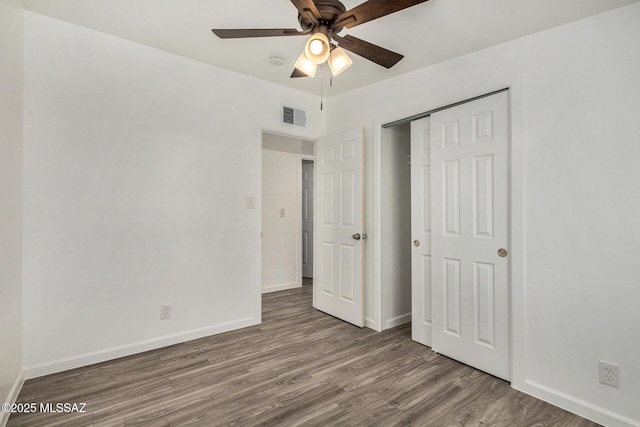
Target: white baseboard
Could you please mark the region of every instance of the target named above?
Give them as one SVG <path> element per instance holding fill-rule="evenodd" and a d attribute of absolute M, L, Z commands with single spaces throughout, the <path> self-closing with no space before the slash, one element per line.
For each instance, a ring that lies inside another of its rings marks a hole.
<path fill-rule="evenodd" d="M 296 288 L 298 288 L 302 286 L 302 282 L 292 282 L 290 283 L 286 283 L 273 285 L 265 286 L 262 287 L 262 292 L 263 294 L 268 293 L 291 289 Z"/>
<path fill-rule="evenodd" d="M 219 324 L 184 332 L 170 335 L 126 345 L 102 350 L 31 366 L 25 368 L 25 378 L 30 379 L 110 360 L 160 348 L 172 345 L 250 326 L 260 323 L 258 319 L 252 317 Z"/>
<path fill-rule="evenodd" d="M 411 322 L 411 312 L 409 312 L 386 320 L 386 329 L 388 329 L 407 323 Z"/>
<path fill-rule="evenodd" d="M 26 372 L 22 371 L 15 381 L 5 401 L 0 400 L 0 403 L 7 403 L 11 404 L 15 403 L 24 383 L 25 379 L 25 373 Z M 9 412 L 0 411 L 0 426 L 5 427 L 8 421 L 10 414 Z"/>
<path fill-rule="evenodd" d="M 525 380 L 524 384 L 518 385 L 512 383 L 512 387 L 527 394 L 571 412 L 602 425 L 610 427 L 640 427 L 640 420 L 634 420 L 608 410 L 557 390 L 542 385 L 530 380 Z"/>

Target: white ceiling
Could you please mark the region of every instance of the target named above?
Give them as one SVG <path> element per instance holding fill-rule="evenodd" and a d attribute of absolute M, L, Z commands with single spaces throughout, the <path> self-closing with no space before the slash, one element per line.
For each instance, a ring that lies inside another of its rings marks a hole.
<path fill-rule="evenodd" d="M 306 37 L 286 37 L 251 39 L 221 40 L 212 34 L 211 28 L 298 28 L 297 9 L 287 0 L 21 0 L 25 9 L 153 47 L 202 62 L 315 94 L 320 92 L 320 71 L 315 78 L 289 79 L 293 66 L 306 41 Z M 402 61 L 389 70 L 354 55 L 349 55 L 355 60 L 352 67 L 333 80 L 333 87 L 328 87 L 328 70 L 323 70 L 324 94 L 328 96 L 380 81 L 465 54 L 636 2 L 640 0 L 431 0 L 424 3 L 351 29 L 344 29 L 339 35 L 350 34 L 405 55 Z M 272 54 L 285 58 L 285 64 L 281 66 L 269 65 L 268 60 Z M 341 0 L 348 10 L 365 0 Z"/>

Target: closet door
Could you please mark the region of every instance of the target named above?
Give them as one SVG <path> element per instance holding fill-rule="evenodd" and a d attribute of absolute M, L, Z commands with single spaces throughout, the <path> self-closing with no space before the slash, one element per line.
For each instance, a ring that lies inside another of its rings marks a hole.
<path fill-rule="evenodd" d="M 412 340 L 431 347 L 432 325 L 431 268 L 431 150 L 430 117 L 411 122 L 411 232 L 412 240 L 411 244 L 412 278 Z"/>
<path fill-rule="evenodd" d="M 493 95 L 431 114 L 432 222 L 432 315 L 433 321 L 432 350 L 509 381 L 511 372 L 509 252 L 508 199 L 509 182 L 508 163 L 508 91 Z"/>

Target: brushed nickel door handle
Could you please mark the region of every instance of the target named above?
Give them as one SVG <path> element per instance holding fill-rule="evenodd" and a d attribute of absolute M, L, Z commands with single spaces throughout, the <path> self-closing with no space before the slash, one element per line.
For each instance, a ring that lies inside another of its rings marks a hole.
<path fill-rule="evenodd" d="M 508 255 L 508 251 L 506 249 L 502 248 L 501 247 L 498 251 L 498 255 L 501 257 L 506 257 Z"/>
<path fill-rule="evenodd" d="M 355 240 L 360 240 L 361 238 L 361 237 L 360 233 L 357 233 L 355 234 L 351 237 Z"/>
<path fill-rule="evenodd" d="M 415 247 L 419 247 L 421 243 L 420 242 L 419 240 L 414 240 L 413 244 L 414 244 Z"/>

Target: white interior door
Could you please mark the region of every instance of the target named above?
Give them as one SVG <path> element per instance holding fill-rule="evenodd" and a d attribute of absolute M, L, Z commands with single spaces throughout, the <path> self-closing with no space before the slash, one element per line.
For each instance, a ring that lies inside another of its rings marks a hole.
<path fill-rule="evenodd" d="M 364 225 L 363 205 L 364 193 L 364 147 L 363 130 L 359 128 L 318 140 L 315 145 L 315 178 L 314 263 L 315 267 L 314 288 L 314 308 L 358 326 L 364 327 L 363 289 Z"/>
<path fill-rule="evenodd" d="M 431 114 L 432 214 L 432 304 L 433 323 L 432 346 L 433 350 L 506 380 L 510 380 L 510 305 L 508 243 L 508 95 L 507 91 Z"/>
<path fill-rule="evenodd" d="M 313 162 L 303 162 L 302 167 L 302 257 L 302 276 L 308 278 L 313 278 L 313 192 L 314 184 L 313 180 L 314 172 L 314 166 Z"/>
<path fill-rule="evenodd" d="M 411 266 L 412 274 L 411 278 L 412 306 L 412 340 L 431 347 L 432 325 L 431 274 L 431 152 L 430 125 L 430 117 L 411 122 L 411 223 L 412 247 Z"/>

